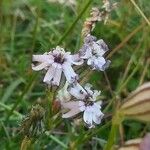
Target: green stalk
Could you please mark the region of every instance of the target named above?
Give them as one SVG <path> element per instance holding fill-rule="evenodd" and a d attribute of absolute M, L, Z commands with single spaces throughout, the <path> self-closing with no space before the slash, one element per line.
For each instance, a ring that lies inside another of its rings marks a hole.
<path fill-rule="evenodd" d="M 5 105 L 5 104 L 0 102 L 0 106 L 9 111 L 11 110 L 11 107 L 9 105 Z M 16 111 L 13 111 L 13 115 L 14 114 L 20 118 L 24 117 L 23 116 L 23 115 Z"/>
<path fill-rule="evenodd" d="M 45 121 L 47 129 L 49 130 L 51 128 L 51 124 L 52 112 L 52 104 L 54 96 L 54 92 L 50 89 L 47 89 L 47 107 L 46 105 L 47 110 L 47 114 L 48 114 L 46 118 L 46 123 Z"/>
<path fill-rule="evenodd" d="M 49 137 L 58 144 L 64 149 L 68 149 L 68 146 L 61 141 L 59 139 L 52 135 L 49 136 Z"/>
<path fill-rule="evenodd" d="M 109 137 L 107 144 L 105 148 L 105 150 L 110 150 L 115 142 L 116 140 L 117 132 L 119 125 L 114 123 L 113 122 L 111 129 Z"/>
<path fill-rule="evenodd" d="M 121 123 L 122 119 L 121 114 L 120 116 L 119 110 L 118 113 L 117 111 L 112 119 L 112 123 L 111 130 L 109 136 L 108 141 L 104 149 L 105 150 L 109 150 L 113 149 L 113 145 L 115 144 L 118 132 L 120 123 Z"/>
<path fill-rule="evenodd" d="M 88 1 L 81 12 L 79 14 L 72 24 L 71 25 L 66 31 L 63 35 L 59 40 L 57 43 L 58 46 L 67 36 L 72 30 L 78 21 L 82 16 L 86 10 L 87 10 L 89 6 L 92 2 L 92 0 L 88 0 Z"/>
<path fill-rule="evenodd" d="M 141 15 L 147 23 L 150 27 L 150 22 L 143 12 L 139 7 L 135 1 L 134 0 L 130 0 L 131 2 Z"/>

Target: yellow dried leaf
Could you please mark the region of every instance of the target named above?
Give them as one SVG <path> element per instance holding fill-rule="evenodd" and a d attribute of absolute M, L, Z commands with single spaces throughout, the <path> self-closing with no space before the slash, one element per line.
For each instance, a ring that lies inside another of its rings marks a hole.
<path fill-rule="evenodd" d="M 133 92 L 129 96 L 121 106 L 121 112 L 127 117 L 139 120 L 141 121 L 150 122 L 150 82 L 144 84 L 138 88 Z"/>
<path fill-rule="evenodd" d="M 29 150 L 29 148 L 31 144 L 31 139 L 26 136 L 25 137 L 22 142 L 21 145 L 21 146 L 20 150 Z"/>
<path fill-rule="evenodd" d="M 140 145 L 140 144 L 142 140 L 143 139 L 133 139 L 131 140 L 130 140 L 126 142 L 125 142 L 124 146 L 119 148 L 118 150 L 141 150 L 139 149 Z"/>
<path fill-rule="evenodd" d="M 116 150 L 150 150 L 150 141 L 149 143 L 150 139 L 150 133 L 147 133 L 144 138 L 141 139 L 141 138 L 134 139 L 126 141 L 124 145 L 118 149 Z"/>

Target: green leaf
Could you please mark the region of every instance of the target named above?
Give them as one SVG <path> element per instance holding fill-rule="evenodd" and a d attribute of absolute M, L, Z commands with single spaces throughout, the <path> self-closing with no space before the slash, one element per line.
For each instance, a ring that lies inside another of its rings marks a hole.
<path fill-rule="evenodd" d="M 24 79 L 20 78 L 16 80 L 9 85 L 5 91 L 3 96 L 1 100 L 3 102 L 7 101 L 14 91 L 19 85 L 20 84 L 24 81 L 22 80 Z"/>

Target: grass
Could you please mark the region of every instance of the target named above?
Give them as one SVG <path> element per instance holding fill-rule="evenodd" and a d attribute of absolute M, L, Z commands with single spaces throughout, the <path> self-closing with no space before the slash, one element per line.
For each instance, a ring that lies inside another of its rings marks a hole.
<path fill-rule="evenodd" d="M 91 7 L 96 6 L 100 8 L 103 2 L 96 0 L 92 1 L 88 0 L 77 0 L 77 5 L 73 7 L 41 0 L 14 0 L 0 0 L 0 79 L 0 111 L 1 115 L 0 120 L 0 142 L 2 150 L 20 149 L 21 143 L 24 137 L 19 132 L 19 126 L 23 117 L 30 111 L 31 107 L 37 103 L 44 105 L 47 103 L 47 92 L 42 81 L 43 76 L 39 73 L 37 74 L 31 70 L 31 60 L 32 54 L 42 53 L 54 47 L 58 44 L 68 50 L 73 52 L 78 51 L 82 43 L 81 32 L 83 24 L 90 11 Z M 122 130 L 116 136 L 113 132 L 110 136 L 110 130 L 112 127 L 112 117 L 117 108 L 117 106 L 130 92 L 143 83 L 150 80 L 150 37 L 149 9 L 150 5 L 147 0 L 139 1 L 129 0 L 118 1 L 118 5 L 117 9 L 113 11 L 107 24 L 97 23 L 92 35 L 105 40 L 111 50 L 107 56 L 112 62 L 110 66 L 105 73 L 97 72 L 89 73 L 89 82 L 93 84 L 95 88 L 101 90 L 102 94 L 101 98 L 105 104 L 103 108 L 106 116 L 102 123 L 94 129 L 89 130 L 82 125 L 84 124 L 77 125 L 77 121 L 61 119 L 59 114 L 54 115 L 50 114 L 49 131 L 45 134 L 38 136 L 31 145 L 31 149 L 41 150 L 42 149 L 93 149 L 91 150 L 104 149 L 105 144 L 110 141 L 107 147 L 108 150 L 112 142 L 109 136 L 115 138 L 115 144 L 121 145 L 120 140 L 123 136 L 123 142 L 129 139 L 141 137 L 146 133 L 150 131 L 150 125 L 131 120 L 124 121 L 122 125 Z"/>

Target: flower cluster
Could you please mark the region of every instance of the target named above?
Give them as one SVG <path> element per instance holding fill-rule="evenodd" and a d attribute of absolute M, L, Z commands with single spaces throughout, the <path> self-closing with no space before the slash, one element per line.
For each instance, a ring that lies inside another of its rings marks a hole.
<path fill-rule="evenodd" d="M 51 86 L 58 86 L 62 90 L 59 90 L 56 99 L 60 101 L 63 114 L 62 117 L 64 118 L 68 118 L 83 114 L 83 121 L 87 124 L 89 128 L 95 127 L 96 124 L 100 124 L 102 119 L 104 115 L 101 111 L 101 101 L 97 101 L 101 91 L 93 90 L 91 84 L 87 84 L 84 86 L 80 86 L 80 80 L 79 76 L 77 72 L 78 68 L 82 68 L 84 63 L 91 69 L 94 70 L 103 71 L 108 68 L 110 64 L 110 60 L 105 59 L 104 55 L 109 49 L 105 42 L 101 39 L 97 40 L 97 38 L 91 35 L 91 32 L 94 28 L 97 21 L 104 21 L 104 22 L 108 19 L 108 15 L 110 11 L 114 8 L 116 4 L 109 5 L 111 3 L 107 0 L 103 0 L 102 11 L 97 8 L 93 8 L 91 12 L 90 17 L 85 22 L 83 26 L 82 33 L 84 39 L 84 43 L 76 54 L 72 54 L 69 52 L 65 52 L 65 50 L 58 46 L 50 51 L 45 53 L 42 55 L 33 55 L 32 62 L 33 60 L 32 69 L 36 71 L 45 70 L 46 72 L 43 82 L 44 82 Z M 62 89 L 62 87 L 62 83 L 65 83 L 66 83 Z"/>
<path fill-rule="evenodd" d="M 73 63 L 75 65 L 80 65 L 83 63 L 82 59 L 79 58 L 78 54 L 74 55 L 71 55 L 70 52 L 65 52 L 64 49 L 58 46 L 56 48 L 49 52 L 45 53 L 42 55 L 33 55 L 32 61 L 35 62 L 39 62 L 36 65 L 32 64 L 32 69 L 36 71 L 38 71 L 44 69 L 47 71 L 47 72 L 43 80 L 44 82 L 48 84 L 53 85 L 59 86 L 62 74 L 63 72 L 68 82 L 71 83 L 75 82 L 78 78 L 78 76 L 74 71 L 72 67 Z"/>
<path fill-rule="evenodd" d="M 101 120 L 104 114 L 101 111 L 101 101 L 96 101 L 98 96 L 100 95 L 100 91 L 90 89 L 93 87 L 89 84 L 86 84 L 84 87 L 84 89 L 79 83 L 75 83 L 77 84 L 70 85 L 67 90 L 68 91 L 64 93 L 64 96 L 63 96 L 60 94 L 58 94 L 58 99 L 62 100 L 61 101 L 62 108 L 67 109 L 69 109 L 69 111 L 64 113 L 62 116 L 64 118 L 68 118 L 73 117 L 82 112 L 83 112 L 83 118 L 84 122 L 88 125 L 89 128 L 95 127 L 95 124 L 100 124 L 101 122 Z M 65 101 L 62 98 L 66 97 Z M 66 102 L 66 100 L 67 100 L 69 101 Z"/>
<path fill-rule="evenodd" d="M 32 62 L 33 60 L 32 69 L 36 71 L 43 70 L 47 71 L 46 72 L 43 82 L 47 83 L 49 85 L 53 86 L 57 86 L 61 88 L 59 91 L 56 99 L 60 101 L 61 103 L 63 113 L 62 117 L 64 118 L 68 118 L 76 116 L 78 114 L 82 114 L 83 112 L 83 118 L 84 122 L 88 125 L 89 128 L 95 127 L 95 124 L 100 124 L 104 114 L 101 111 L 101 101 L 97 101 L 100 94 L 100 91 L 94 90 L 92 90 L 92 85 L 88 84 L 86 84 L 83 88 L 80 84 L 80 80 L 79 75 L 73 70 L 75 70 L 74 66 L 78 66 L 82 67 L 83 63 L 87 64 L 93 70 L 103 71 L 109 66 L 110 62 L 111 61 L 104 59 L 104 54 L 109 50 L 107 45 L 106 44 L 102 39 L 98 40 L 93 36 L 89 34 L 84 38 L 84 44 L 76 54 L 72 54 L 69 52 L 64 52 L 66 51 L 62 48 L 58 46 L 50 51 L 51 52 L 47 52 L 42 55 L 33 55 Z M 66 81 L 66 83 L 63 88 L 59 85 L 63 85 L 60 83 L 65 83 L 64 81 Z"/>
<path fill-rule="evenodd" d="M 104 21 L 105 24 L 108 21 L 110 13 L 111 13 L 111 11 L 117 7 L 117 3 L 110 3 L 110 1 L 108 0 L 103 0 L 103 2 L 102 0 L 103 4 L 100 9 L 96 7 L 93 7 L 91 10 L 90 17 L 86 19 L 83 25 L 82 34 L 83 38 L 84 37 L 91 33 L 91 31 L 93 31 L 95 27 L 96 22 L 100 22 Z"/>
<path fill-rule="evenodd" d="M 104 41 L 101 39 L 97 41 L 95 36 L 89 35 L 86 37 L 85 38 L 84 43 L 80 50 L 79 49 L 79 53 L 73 55 L 72 56 L 70 52 L 64 52 L 66 51 L 62 48 L 58 46 L 54 49 L 52 49 L 52 51 L 44 53 L 43 55 L 33 55 L 32 60 L 34 62 L 36 62 L 36 64 L 33 63 L 32 65 L 32 69 L 36 71 L 43 70 L 43 69 L 47 71 L 45 76 L 43 80 L 46 83 L 50 85 L 54 85 L 59 86 L 60 84 L 61 79 L 62 75 L 63 74 L 68 82 L 71 84 L 72 83 L 74 83 L 79 79 L 77 74 L 75 72 L 72 67 L 74 65 L 82 65 L 85 59 L 86 61 L 87 59 L 87 64 L 92 67 L 92 69 L 96 70 L 100 70 L 103 71 L 109 66 L 110 62 L 109 60 L 105 60 L 104 55 L 108 50 L 108 48 Z"/>
<path fill-rule="evenodd" d="M 109 50 L 107 45 L 106 44 L 102 39 L 98 40 L 97 41 L 96 37 L 92 36 L 90 34 L 85 37 L 84 43 L 81 49 L 80 50 L 80 57 L 86 60 L 87 60 L 87 64 L 91 66 L 93 70 L 94 69 L 103 71 L 110 65 L 110 60 L 105 60 L 105 58 L 103 57 L 105 53 Z"/>

